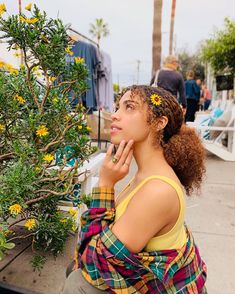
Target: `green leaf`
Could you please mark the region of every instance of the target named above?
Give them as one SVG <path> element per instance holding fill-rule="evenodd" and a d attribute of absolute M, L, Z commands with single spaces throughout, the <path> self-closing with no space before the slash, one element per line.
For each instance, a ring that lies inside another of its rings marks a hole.
<path fill-rule="evenodd" d="M 4 248 L 9 250 L 14 248 L 15 247 L 15 243 L 9 242 L 10 243 L 5 243 L 7 244 L 3 245 Z"/>

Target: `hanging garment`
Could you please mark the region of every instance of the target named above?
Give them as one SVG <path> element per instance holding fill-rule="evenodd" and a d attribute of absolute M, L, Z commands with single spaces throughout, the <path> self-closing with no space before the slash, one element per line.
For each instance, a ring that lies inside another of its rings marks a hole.
<path fill-rule="evenodd" d="M 99 54 L 100 64 L 98 71 L 98 100 L 97 100 L 99 109 L 100 108 L 104 108 L 106 111 L 113 112 L 114 100 L 114 96 L 112 78 L 112 72 L 111 59 L 109 55 L 100 49 L 98 53 Z"/>
<path fill-rule="evenodd" d="M 92 109 L 96 109 L 97 105 L 97 68 L 100 62 L 98 58 L 96 47 L 91 44 L 85 42 L 79 41 L 75 42 L 71 51 L 74 53 L 73 56 L 67 56 L 66 60 L 68 61 L 66 62 L 73 62 L 75 57 L 79 57 L 84 58 L 85 62 L 86 65 L 89 72 L 89 75 L 87 79 L 88 89 L 85 94 L 81 97 L 82 99 L 83 104 L 87 109 L 91 108 Z M 78 103 L 78 99 L 74 100 L 75 104 Z"/>

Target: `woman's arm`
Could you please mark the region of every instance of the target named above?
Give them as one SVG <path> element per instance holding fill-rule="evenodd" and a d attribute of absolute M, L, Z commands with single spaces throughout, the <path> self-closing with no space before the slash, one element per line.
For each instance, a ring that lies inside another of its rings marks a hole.
<path fill-rule="evenodd" d="M 134 196 L 129 203 L 125 212 L 117 221 L 112 228 L 112 231 L 121 242 L 133 253 L 138 253 L 142 251 L 150 240 L 150 239 L 159 234 L 163 234 L 171 229 L 177 221 L 180 211 L 180 207 L 177 193 L 172 187 L 158 179 L 154 179 L 146 183 Z"/>

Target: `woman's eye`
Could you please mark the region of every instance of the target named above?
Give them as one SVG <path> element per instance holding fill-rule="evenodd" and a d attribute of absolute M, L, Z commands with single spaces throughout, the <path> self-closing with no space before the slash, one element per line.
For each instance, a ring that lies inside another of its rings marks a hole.
<path fill-rule="evenodd" d="M 127 104 L 126 107 L 126 109 L 134 109 L 134 106 L 131 104 Z"/>

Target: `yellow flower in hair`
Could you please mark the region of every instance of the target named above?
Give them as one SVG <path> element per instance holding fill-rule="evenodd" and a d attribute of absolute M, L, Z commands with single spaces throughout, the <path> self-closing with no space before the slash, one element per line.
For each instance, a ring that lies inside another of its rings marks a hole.
<path fill-rule="evenodd" d="M 161 96 L 160 96 L 156 94 L 152 94 L 150 97 L 151 102 L 155 105 L 157 106 L 161 105 L 162 100 Z"/>

